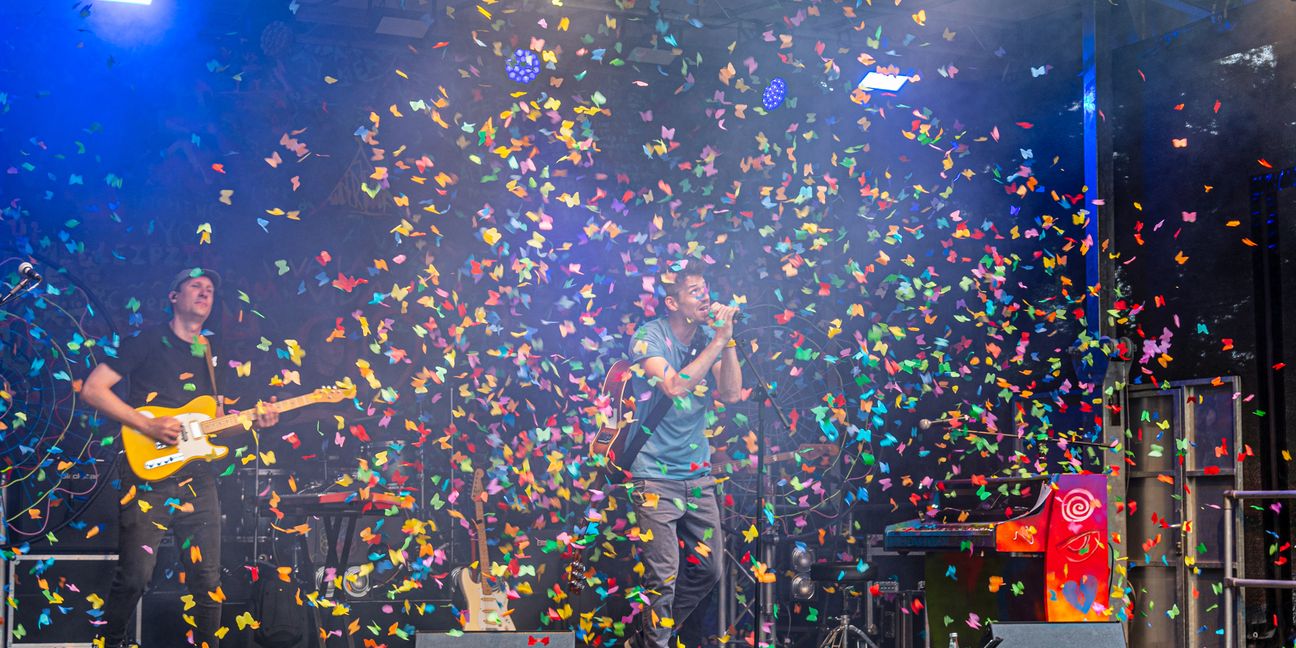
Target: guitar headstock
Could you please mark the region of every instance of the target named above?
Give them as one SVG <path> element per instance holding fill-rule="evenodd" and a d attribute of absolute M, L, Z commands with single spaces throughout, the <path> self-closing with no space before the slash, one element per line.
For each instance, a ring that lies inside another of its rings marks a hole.
<path fill-rule="evenodd" d="M 586 579 L 589 569 L 583 558 L 583 548 L 578 545 L 569 545 L 568 549 L 562 554 L 564 565 L 564 581 L 566 590 L 571 593 L 580 593 L 586 589 Z"/>
<path fill-rule="evenodd" d="M 354 384 L 345 388 L 335 387 L 323 387 L 315 390 L 313 393 L 314 399 L 320 402 L 337 403 L 343 400 L 351 399 L 355 398 L 356 391 Z"/>
<path fill-rule="evenodd" d="M 482 468 L 475 469 L 473 480 L 473 486 L 471 498 L 474 502 L 480 502 L 482 493 L 484 492 L 483 483 L 484 472 Z"/>

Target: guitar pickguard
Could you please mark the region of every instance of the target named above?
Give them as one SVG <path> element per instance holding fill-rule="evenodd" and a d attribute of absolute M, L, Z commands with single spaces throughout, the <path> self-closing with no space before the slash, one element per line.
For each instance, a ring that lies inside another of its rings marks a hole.
<path fill-rule="evenodd" d="M 212 418 L 204 413 L 179 413 L 174 416 L 182 426 L 179 442 L 173 447 L 155 440 L 152 444 L 153 452 L 142 463 L 143 468 L 150 472 L 169 467 L 176 466 L 169 473 L 194 460 L 212 460 L 221 458 L 228 454 L 228 449 L 222 446 L 213 445 L 201 430 L 201 423 Z M 144 411 L 143 415 L 154 419 L 153 413 Z"/>

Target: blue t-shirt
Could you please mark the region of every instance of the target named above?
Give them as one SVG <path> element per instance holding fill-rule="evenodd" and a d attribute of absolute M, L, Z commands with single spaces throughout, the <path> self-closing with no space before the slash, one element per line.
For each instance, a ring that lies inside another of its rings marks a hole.
<path fill-rule="evenodd" d="M 693 392 L 677 399 L 658 425 L 631 466 L 632 476 L 639 478 L 685 480 L 708 474 L 711 449 L 704 433 L 709 408 L 713 397 L 708 389 L 700 389 L 708 383 L 706 377 Z M 638 363 L 650 357 L 661 357 L 678 373 L 691 358 L 690 348 L 676 338 L 666 318 L 659 318 L 640 327 L 632 339 L 629 354 L 631 361 Z M 644 373 L 630 384 L 637 402 L 636 411 L 641 423 L 646 418 L 659 399 L 666 397 L 658 385 L 649 383 Z M 715 335 L 712 329 L 704 327 L 695 335 L 704 335 L 707 341 Z M 642 433 L 641 428 L 635 427 L 634 434 Z M 700 391 L 704 396 L 695 395 Z"/>

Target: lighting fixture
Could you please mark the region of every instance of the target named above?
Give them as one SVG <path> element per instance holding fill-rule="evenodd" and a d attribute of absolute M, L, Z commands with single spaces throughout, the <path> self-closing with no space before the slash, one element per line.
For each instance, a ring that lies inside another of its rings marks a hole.
<path fill-rule="evenodd" d="M 878 90 L 894 92 L 899 90 L 908 82 L 908 77 L 903 76 L 883 74 L 875 71 L 869 73 L 859 82 L 858 88 L 865 91 L 872 90 Z"/>
<path fill-rule="evenodd" d="M 763 107 L 768 111 L 772 111 L 780 107 L 786 98 L 787 88 L 787 82 L 781 77 L 774 77 L 765 90 L 762 99 Z"/>

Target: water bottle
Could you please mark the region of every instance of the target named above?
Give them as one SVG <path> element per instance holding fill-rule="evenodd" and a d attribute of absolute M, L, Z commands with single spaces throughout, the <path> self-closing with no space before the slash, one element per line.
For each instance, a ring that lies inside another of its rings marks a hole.
<path fill-rule="evenodd" d="M 957 633 L 952 633 L 949 635 L 948 648 L 959 648 L 959 642 Z"/>

